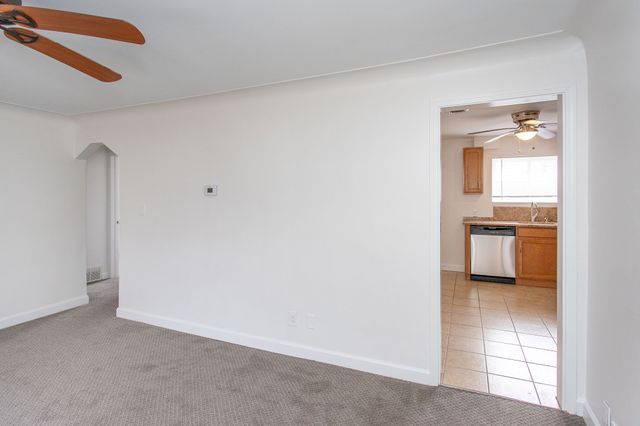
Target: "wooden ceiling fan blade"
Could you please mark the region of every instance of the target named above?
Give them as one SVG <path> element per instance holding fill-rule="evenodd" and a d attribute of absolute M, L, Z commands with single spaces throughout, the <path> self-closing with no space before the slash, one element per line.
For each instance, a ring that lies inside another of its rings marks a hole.
<path fill-rule="evenodd" d="M 6 37 L 14 41 L 48 56 L 61 62 L 82 72 L 103 82 L 112 82 L 122 79 L 121 75 L 102 65 L 62 45 L 29 30 L 15 28 L 11 28 L 4 31 Z"/>
<path fill-rule="evenodd" d="M 13 22 L 18 25 L 45 30 L 63 32 L 108 39 L 138 44 L 145 44 L 145 39 L 141 32 L 133 25 L 123 20 L 109 18 L 77 13 L 50 9 L 0 4 L 0 13 L 13 17 Z"/>

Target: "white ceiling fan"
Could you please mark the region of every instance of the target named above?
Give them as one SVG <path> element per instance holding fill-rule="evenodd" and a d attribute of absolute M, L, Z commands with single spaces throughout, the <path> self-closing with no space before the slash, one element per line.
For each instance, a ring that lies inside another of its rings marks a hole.
<path fill-rule="evenodd" d="M 526 141 L 530 140 L 537 135 L 545 139 L 550 139 L 555 137 L 556 133 L 548 129 L 546 125 L 553 125 L 558 123 L 545 122 L 539 120 L 540 111 L 534 110 L 522 111 L 511 114 L 513 121 L 517 126 L 512 128 L 500 128 L 468 133 L 468 135 L 476 135 L 504 130 L 509 130 L 501 134 L 484 142 L 486 144 L 494 142 L 508 135 L 515 135 L 519 140 Z"/>

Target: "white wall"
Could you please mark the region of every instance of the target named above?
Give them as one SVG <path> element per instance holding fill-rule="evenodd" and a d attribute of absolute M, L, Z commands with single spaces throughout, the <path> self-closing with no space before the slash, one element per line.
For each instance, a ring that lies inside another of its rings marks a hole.
<path fill-rule="evenodd" d="M 112 153 L 104 147 L 100 147 L 87 158 L 86 163 L 86 226 L 87 248 L 87 268 L 100 267 L 102 272 L 102 278 L 108 278 L 110 270 L 111 244 L 111 232 L 110 225 L 111 217 L 110 168 L 110 161 Z"/>
<path fill-rule="evenodd" d="M 584 95 L 584 53 L 578 40 L 560 35 L 405 64 L 219 95 L 79 117 L 79 153 L 89 143 L 103 142 L 119 154 L 121 183 L 120 316 L 263 348 L 427 383 L 438 383 L 428 368 L 432 360 L 427 342 L 438 326 L 430 323 L 428 258 L 430 191 L 440 191 L 429 186 L 430 102 L 450 96 L 473 98 L 485 93 L 538 92 L 561 87 L 575 87 L 581 103 Z M 220 184 L 219 197 L 203 197 L 203 185 Z M 301 316 L 297 328 L 286 325 L 290 310 Z M 307 328 L 305 314 L 315 314 L 314 329 Z"/>
<path fill-rule="evenodd" d="M 444 270 L 464 271 L 464 234 L 463 217 L 472 216 L 493 217 L 492 190 L 492 158 L 559 155 L 556 138 L 545 140 L 538 137 L 529 142 L 522 142 L 518 153 L 518 140 L 514 137 L 506 137 L 485 147 L 484 154 L 484 190 L 482 194 L 464 194 L 463 189 L 463 148 L 474 146 L 474 138 L 443 138 L 441 151 L 442 165 L 441 265 Z M 481 142 L 490 138 L 476 138 Z"/>
<path fill-rule="evenodd" d="M 605 2 L 590 0 L 583 2 L 576 30 L 584 40 L 587 53 L 589 84 L 590 163 L 589 168 L 589 297 L 587 373 L 587 401 L 592 411 L 602 424 L 606 424 L 606 412 L 603 401 L 610 405 L 613 419 L 619 426 L 637 424 L 640 417 L 640 336 L 640 286 L 638 282 L 638 255 L 640 251 L 640 222 L 637 217 L 640 206 L 640 186 L 638 163 L 640 151 L 637 135 L 638 100 L 640 96 L 640 56 L 638 46 L 640 38 L 640 1 L 613 0 Z"/>
<path fill-rule="evenodd" d="M 455 139 L 443 139 L 441 146 L 442 179 L 441 208 L 441 261 L 442 269 L 453 271 L 464 271 L 464 228 L 462 221 L 464 216 L 493 216 L 490 199 L 488 203 L 484 194 L 463 194 L 464 175 L 463 158 L 463 148 L 474 146 L 473 138 L 457 138 Z"/>
<path fill-rule="evenodd" d="M 85 248 L 84 221 L 84 165 L 75 159 L 75 128 L 71 119 L 0 104 L 0 201 L 0 329 L 87 302 L 84 270 Z"/>

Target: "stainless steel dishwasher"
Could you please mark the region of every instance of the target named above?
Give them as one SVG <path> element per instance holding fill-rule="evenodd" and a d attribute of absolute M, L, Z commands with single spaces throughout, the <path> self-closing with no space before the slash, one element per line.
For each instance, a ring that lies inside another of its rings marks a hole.
<path fill-rule="evenodd" d="M 511 226 L 498 226 L 472 225 L 470 229 L 471 280 L 486 281 L 515 284 L 515 242 L 516 228 Z"/>

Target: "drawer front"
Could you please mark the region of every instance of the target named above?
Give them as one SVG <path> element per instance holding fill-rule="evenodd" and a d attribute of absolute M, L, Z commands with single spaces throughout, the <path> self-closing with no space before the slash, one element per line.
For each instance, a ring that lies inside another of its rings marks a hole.
<path fill-rule="evenodd" d="M 518 227 L 517 232 L 518 236 L 525 237 L 553 238 L 556 238 L 557 234 L 557 229 L 553 228 L 528 227 Z"/>

